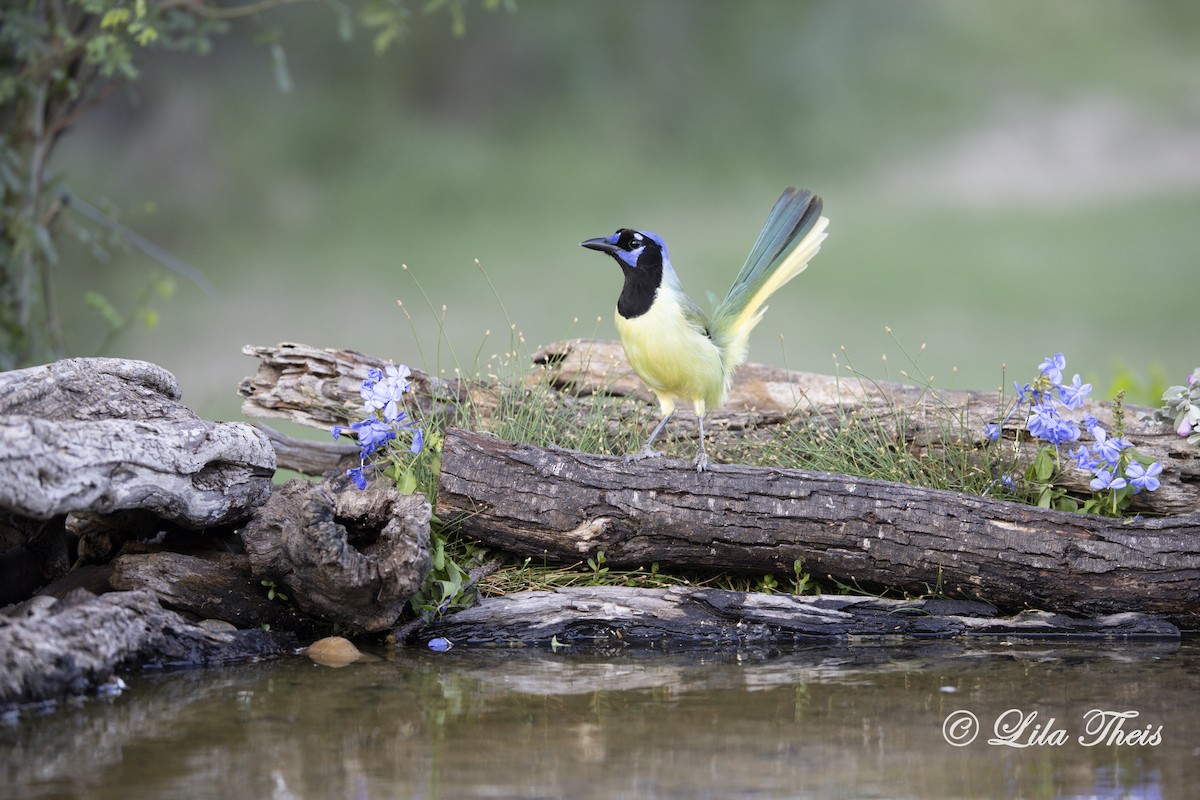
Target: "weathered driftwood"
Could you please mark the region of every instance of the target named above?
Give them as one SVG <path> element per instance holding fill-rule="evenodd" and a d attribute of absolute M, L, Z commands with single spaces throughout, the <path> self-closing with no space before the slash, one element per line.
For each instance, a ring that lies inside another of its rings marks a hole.
<path fill-rule="evenodd" d="M 864 420 L 868 427 L 891 432 L 897 445 L 915 454 L 947 444 L 977 446 L 984 464 L 984 424 L 997 421 L 1000 400 L 996 392 L 947 391 L 921 386 L 791 371 L 760 364 L 744 364 L 738 370 L 726 406 L 708 415 L 712 453 L 719 462 L 723 445 L 744 437 L 762 438 L 820 416 L 835 426 Z M 246 416 L 279 417 L 326 429 L 358 414 L 360 386 L 370 368 L 384 366 L 384 361 L 349 350 L 325 350 L 298 344 L 282 344 L 275 347 L 246 347 L 243 351 L 260 359 L 258 372 L 239 386 Z M 593 340 L 570 340 L 544 347 L 533 358 L 543 372 L 533 374 L 532 380 L 548 379 L 565 399 L 598 394 L 634 397 L 654 406 L 655 401 L 630 368 L 619 343 Z M 1200 449 L 1186 445 L 1167 425 L 1141 421 L 1150 409 L 1126 406 L 1126 430 L 1139 452 L 1164 464 L 1161 489 L 1136 496 L 1137 510 L 1162 514 L 1200 511 Z M 480 382 L 433 379 L 414 369 L 413 398 L 423 416 L 442 415 L 449 422 L 486 419 L 498 397 L 493 386 Z M 683 412 L 672 419 L 671 433 L 693 437 L 698 433 L 693 416 Z M 1074 469 L 1063 476 L 1066 487 L 1088 494 L 1090 475 Z M 1112 426 L 1112 404 L 1090 402 L 1081 410 Z M 1035 448 L 1025 447 L 1017 464 L 1026 465 Z M 1010 423 L 1006 441 L 1011 442 L 1018 424 Z M 613 428 L 628 422 L 614 417 Z"/>
<path fill-rule="evenodd" d="M 795 561 L 818 579 L 983 600 L 1006 609 L 1036 608 L 1091 616 L 1131 611 L 1162 615 L 1186 627 L 1200 627 L 1200 515 L 1127 521 L 1055 512 L 963 494 L 815 472 L 719 465 L 699 476 L 686 462 L 660 458 L 627 464 L 620 458 L 544 449 L 451 429 L 445 439 L 438 493 L 438 517 L 458 522 L 463 532 L 501 550 L 569 564 L 602 550 L 610 566 L 634 567 L 658 562 L 672 567 L 790 573 Z"/>
<path fill-rule="evenodd" d="M 934 599 L 893 600 L 861 596 L 828 595 L 799 597 L 786 594 L 750 593 L 691 587 L 656 589 L 604 586 L 521 592 L 485 599 L 478 606 L 446 617 L 420 632 L 421 640 L 444 636 L 456 645 L 514 646 L 536 645 L 657 647 L 722 645 L 759 646 L 853 638 L 911 638 L 944 639 L 958 637 L 1136 637 L 1179 638 L 1179 630 L 1163 620 L 1135 613 L 1109 615 L 1091 619 L 1077 619 L 1061 614 L 1030 611 L 1007 617 L 999 616 L 995 609 L 985 603 Z"/>
<path fill-rule="evenodd" d="M 112 513 L 129 509 L 145 510 L 180 526 L 201 528 L 237 521 L 266 499 L 276 462 L 268 439 L 247 424 L 203 421 L 178 402 L 181 393 L 173 375 L 147 362 L 112 359 L 69 359 L 43 366 L 0 374 L 0 508 L 32 519 L 49 519 L 73 512 Z"/>
<path fill-rule="evenodd" d="M 325 429 L 361 418 L 362 399 L 359 391 L 371 368 L 381 369 L 391 362 L 348 349 L 322 349 L 294 343 L 282 343 L 274 347 L 244 346 L 243 353 L 258 358 L 260 363 L 255 375 L 243 379 L 237 390 L 243 398 L 242 413 L 249 417 L 286 419 L 304 425 Z M 458 380 L 443 380 L 413 369 L 411 379 L 413 391 L 412 398 L 422 419 L 444 416 L 452 422 L 473 407 L 488 408 L 494 403 L 494 395 L 487 386 Z"/>
<path fill-rule="evenodd" d="M 230 661 L 281 653 L 291 643 L 257 629 L 235 632 L 214 630 L 187 622 L 179 614 L 163 609 L 151 591 L 113 592 L 98 596 L 77 589 L 59 602 L 41 596 L 29 602 L 23 610 L 0 617 L 0 708 L 98 690 L 115 682 L 117 670 L 134 663 L 150 666 L 194 665 Z"/>
<path fill-rule="evenodd" d="M 310 638 L 314 630 L 312 621 L 300 615 L 283 598 L 269 599 L 267 588 L 251 577 L 248 557 L 242 554 L 211 552 L 200 556 L 168 551 L 123 554 L 112 561 L 108 584 L 116 590 L 150 589 L 164 607 L 201 619 L 223 620 L 240 629 L 269 625 L 270 630 L 292 632 L 303 638 Z"/>
<path fill-rule="evenodd" d="M 404 495 L 380 481 L 372 482 L 367 490 L 359 491 L 342 476 L 316 485 L 297 478 L 279 487 L 241 532 L 254 579 L 277 582 L 304 612 L 363 631 L 381 631 L 395 624 L 410 597 L 418 591 L 431 568 L 428 537 L 431 509 L 422 495 Z"/>

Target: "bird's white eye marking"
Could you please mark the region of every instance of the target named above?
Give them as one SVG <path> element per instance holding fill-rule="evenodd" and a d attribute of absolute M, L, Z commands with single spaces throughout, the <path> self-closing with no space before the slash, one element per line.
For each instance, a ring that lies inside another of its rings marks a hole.
<path fill-rule="evenodd" d="M 634 242 L 640 243 L 645 239 L 641 233 L 634 232 L 633 237 Z"/>

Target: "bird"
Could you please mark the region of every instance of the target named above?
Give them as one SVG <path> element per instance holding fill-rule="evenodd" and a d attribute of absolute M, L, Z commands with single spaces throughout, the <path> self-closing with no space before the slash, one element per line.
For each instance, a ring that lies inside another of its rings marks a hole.
<path fill-rule="evenodd" d="M 641 449 L 624 457 L 627 462 L 661 455 L 652 445 L 681 403 L 691 403 L 699 425 L 699 447 L 693 465 L 699 474 L 708 469 L 704 430 L 705 412 L 724 405 L 736 367 L 745 360 L 750 333 L 763 317 L 768 298 L 805 269 L 827 235 L 828 219 L 822 215 L 823 201 L 810 191 L 787 187 L 780 196 L 727 295 L 707 315 L 685 294 L 669 258 L 665 241 L 653 232 L 621 227 L 612 235 L 584 240 L 580 246 L 612 256 L 623 272 L 624 284 L 616 305 L 615 324 L 630 367 L 657 396 L 662 417 Z"/>

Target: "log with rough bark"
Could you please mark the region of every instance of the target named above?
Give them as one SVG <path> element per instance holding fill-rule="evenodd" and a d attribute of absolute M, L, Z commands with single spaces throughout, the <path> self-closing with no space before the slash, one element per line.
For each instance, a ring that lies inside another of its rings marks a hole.
<path fill-rule="evenodd" d="M 0 617 L 0 708 L 100 690 L 115 684 L 118 670 L 133 665 L 178 666 L 218 663 L 282 653 L 294 642 L 256 629 L 234 632 L 220 631 L 187 622 L 179 614 L 163 609 L 151 591 L 113 592 L 98 596 L 78 589 L 59 601 L 40 596 L 26 603 L 24 608 Z"/>
<path fill-rule="evenodd" d="M 362 631 L 376 632 L 394 625 L 410 599 L 420 589 L 431 568 L 429 545 L 430 506 L 422 495 L 403 495 L 381 480 L 372 481 L 366 490 L 357 490 L 344 475 L 318 484 L 295 478 L 278 489 L 241 531 L 253 579 L 276 582 L 304 612 Z"/>
<path fill-rule="evenodd" d="M 1091 616 L 1133 611 L 1164 616 L 1187 628 L 1200 627 L 1200 515 L 1122 520 L 1056 512 L 957 493 L 809 471 L 718 465 L 699 475 L 686 462 L 663 458 L 626 464 L 621 458 L 533 447 L 453 429 L 447 432 L 441 464 L 437 515 L 444 521 L 455 521 L 466 534 L 495 548 L 555 563 L 575 563 L 601 550 L 612 567 L 638 567 L 656 562 L 676 568 L 719 569 L 790 574 L 796 561 L 816 579 L 981 600 L 1009 610 L 1032 608 Z"/>
<path fill-rule="evenodd" d="M 853 374 L 830 376 L 750 363 L 739 366 L 725 407 L 709 416 L 719 458 L 721 440 L 754 431 L 760 436 L 814 414 L 838 424 L 859 419 L 894 435 L 916 454 L 942 445 L 967 443 L 982 449 L 986 442 L 984 425 L 1001 420 L 1001 400 L 998 392 L 953 390 L 866 379 Z M 1147 420 L 1153 409 L 1125 405 L 1125 433 L 1140 453 L 1164 465 L 1161 489 L 1136 496 L 1136 510 L 1162 514 L 1200 511 L 1200 448 L 1188 445 L 1169 425 Z M 541 349 L 533 357 L 547 372 L 552 384 L 563 392 L 586 395 L 596 393 L 640 397 L 650 402 L 654 399 L 632 371 L 618 342 L 580 339 L 559 342 Z M 1114 426 L 1113 403 L 1088 400 L 1075 413 L 1078 419 L 1089 413 L 1110 431 Z M 1069 469 L 1063 476 L 1063 486 L 1088 495 L 1090 473 Z M 695 418 L 683 413 L 672 420 L 672 427 L 695 438 Z M 1020 424 L 1015 419 L 1006 426 L 1004 442 L 1014 443 Z M 1022 470 L 1032 458 L 1035 449 L 1027 446 L 1017 462 Z"/>
<path fill-rule="evenodd" d="M 442 636 L 456 645 L 498 646 L 537 645 L 601 647 L 762 646 L 867 638 L 905 638 L 942 639 L 969 637 L 1044 638 L 1051 637 L 1140 638 L 1179 638 L 1180 630 L 1165 621 L 1137 613 L 1117 614 L 1081 620 L 1061 614 L 1029 611 L 1005 618 L 985 603 L 936 599 L 894 600 L 863 596 L 764 594 L 691 587 L 656 589 L 603 586 L 521 592 L 485 599 L 479 605 L 439 620 L 419 633 L 423 641 Z"/>
<path fill-rule="evenodd" d="M 318 348 L 296 343 L 282 343 L 274 347 L 244 346 L 243 353 L 258 358 L 260 362 L 255 375 L 243 379 L 237 390 L 243 398 L 242 412 L 249 417 L 285 419 L 307 426 L 326 429 L 361 418 L 362 400 L 360 390 L 371 369 L 382 369 L 393 362 L 348 349 Z M 493 392 L 484 384 L 437 378 L 413 368 L 411 379 L 413 398 L 421 418 L 444 417 L 449 421 L 457 420 L 472 407 L 489 408 L 494 402 Z"/>
<path fill-rule="evenodd" d="M 0 508 L 31 518 L 44 520 L 74 512 L 111 513 L 132 509 L 148 511 L 167 521 L 190 528 L 202 528 L 237 521 L 266 499 L 275 467 L 274 454 L 266 437 L 247 424 L 203 421 L 177 401 L 182 394 L 174 377 L 160 367 L 141 361 L 73 358 L 38 367 L 0 374 Z"/>
<path fill-rule="evenodd" d="M 247 555 L 215 551 L 195 555 L 168 551 L 128 552 L 112 560 L 107 582 L 112 589 L 121 590 L 150 589 L 164 607 L 200 619 L 220 620 L 241 629 L 269 626 L 269 630 L 290 632 L 307 639 L 316 633 L 317 627 L 311 619 L 302 616 L 283 598 L 271 599 L 261 581 L 252 578 Z"/>
<path fill-rule="evenodd" d="M 853 375 L 827 376 L 750 363 L 739 366 L 726 406 L 709 413 L 710 454 L 719 462 L 722 450 L 743 440 L 751 442 L 803 429 L 806 423 L 818 418 L 834 426 L 859 423 L 893 437 L 895 447 L 908 449 L 914 456 L 947 445 L 977 447 L 981 466 L 988 467 L 984 425 L 998 420 L 1000 400 L 997 392 L 950 391 L 906 384 L 867 380 Z M 257 374 L 241 383 L 245 415 L 286 419 L 324 429 L 356 416 L 361 400 L 358 393 L 368 369 L 383 367 L 385 361 L 348 350 L 325 350 L 297 344 L 282 344 L 275 347 L 246 347 L 243 352 L 261 359 Z M 563 402 L 585 402 L 590 395 L 627 396 L 656 408 L 656 402 L 628 365 L 619 342 L 571 339 L 544 347 L 535 354 L 530 381 L 549 380 Z M 1163 464 L 1162 486 L 1155 492 L 1136 496 L 1136 511 L 1164 514 L 1200 511 L 1200 449 L 1187 444 L 1166 425 L 1141 420 L 1151 409 L 1126 406 L 1126 433 L 1139 452 Z M 414 369 L 414 400 L 424 418 L 436 414 L 450 423 L 483 426 L 498 397 L 494 385 L 479 382 L 433 379 Z M 670 432 L 693 439 L 698 429 L 691 414 L 680 413 L 672 420 Z M 1078 413 L 1090 413 L 1107 426 L 1113 425 L 1112 403 L 1088 402 Z M 1065 487 L 1087 495 L 1090 474 L 1071 469 L 1063 477 Z M 1016 466 L 1022 470 L 1033 456 L 1034 447 L 1023 447 Z M 1004 442 L 1012 445 L 1018 424 L 1009 424 Z M 646 416 L 641 402 L 622 410 Z M 629 424 L 629 420 L 614 415 L 613 429 Z M 330 468 L 332 460 L 318 463 Z"/>
<path fill-rule="evenodd" d="M 33 368 L 0 373 L 0 604 L 23 599 L 39 586 L 65 575 L 72 561 L 70 539 L 81 563 L 106 559 L 124 541 L 168 527 L 199 529 L 238 522 L 267 498 L 275 465 L 274 453 L 267 437 L 246 424 L 203 421 L 179 402 L 180 390 L 174 376 L 159 367 L 142 361 L 75 358 Z"/>

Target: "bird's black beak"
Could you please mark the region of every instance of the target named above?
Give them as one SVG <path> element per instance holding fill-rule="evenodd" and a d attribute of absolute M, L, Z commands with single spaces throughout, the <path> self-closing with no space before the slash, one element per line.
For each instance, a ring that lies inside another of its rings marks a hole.
<path fill-rule="evenodd" d="M 616 245 L 611 243 L 604 237 L 585 240 L 581 244 L 582 247 L 613 255 L 621 249 Z"/>

